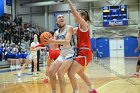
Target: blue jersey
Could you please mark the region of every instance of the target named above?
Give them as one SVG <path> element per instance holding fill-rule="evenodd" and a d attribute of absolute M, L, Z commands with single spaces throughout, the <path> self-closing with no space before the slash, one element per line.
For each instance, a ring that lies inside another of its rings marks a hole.
<path fill-rule="evenodd" d="M 20 58 L 24 58 L 22 59 L 26 58 L 27 55 L 26 52 L 21 52 L 20 54 Z"/>
<path fill-rule="evenodd" d="M 46 51 L 47 53 L 50 49 L 49 45 L 46 45 Z"/>
<path fill-rule="evenodd" d="M 0 53 L 2 56 L 2 48 L 0 48 Z"/>
<path fill-rule="evenodd" d="M 15 55 L 16 60 L 17 59 L 20 58 L 20 52 L 16 52 Z"/>
<path fill-rule="evenodd" d="M 10 50 L 9 52 L 7 52 L 6 56 L 5 54 L 5 59 L 12 58 L 12 52 Z"/>

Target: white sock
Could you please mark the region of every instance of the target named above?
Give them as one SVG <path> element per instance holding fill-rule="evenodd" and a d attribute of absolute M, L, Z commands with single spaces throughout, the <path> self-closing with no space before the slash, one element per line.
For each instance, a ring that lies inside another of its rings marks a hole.
<path fill-rule="evenodd" d="M 22 73 L 21 69 L 19 72 L 20 73 Z"/>
<path fill-rule="evenodd" d="M 96 59 L 97 61 L 97 56 Z"/>
<path fill-rule="evenodd" d="M 48 75 L 47 77 L 46 75 L 46 79 L 49 79 Z"/>
<path fill-rule="evenodd" d="M 18 73 L 18 77 L 20 77 L 22 73 L 21 69 Z"/>
<path fill-rule="evenodd" d="M 73 90 L 73 93 L 79 93 L 79 90 Z"/>
<path fill-rule="evenodd" d="M 37 72 L 32 73 L 35 75 L 37 75 Z"/>
<path fill-rule="evenodd" d="M 94 88 L 92 85 L 87 87 L 89 88 L 89 91 L 92 91 Z"/>
<path fill-rule="evenodd" d="M 52 90 L 51 93 L 56 93 L 56 90 Z"/>

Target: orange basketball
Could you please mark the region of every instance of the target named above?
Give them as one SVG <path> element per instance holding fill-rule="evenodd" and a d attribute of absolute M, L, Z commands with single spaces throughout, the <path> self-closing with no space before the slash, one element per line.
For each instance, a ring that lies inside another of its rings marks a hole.
<path fill-rule="evenodd" d="M 45 45 L 45 43 L 44 39 L 50 39 L 52 36 L 53 35 L 49 32 L 45 32 L 41 34 L 40 37 L 40 41 L 42 45 Z"/>

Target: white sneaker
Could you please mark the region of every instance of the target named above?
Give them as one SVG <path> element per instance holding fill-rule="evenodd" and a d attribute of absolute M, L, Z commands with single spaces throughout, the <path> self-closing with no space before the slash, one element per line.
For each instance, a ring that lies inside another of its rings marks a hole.
<path fill-rule="evenodd" d="M 13 66 L 13 69 L 16 69 L 16 66 Z"/>
<path fill-rule="evenodd" d="M 18 65 L 18 69 L 22 68 L 20 67 L 22 66 Z"/>
<path fill-rule="evenodd" d="M 35 77 L 38 77 L 37 73 L 33 73 L 34 78 Z"/>
<path fill-rule="evenodd" d="M 51 93 L 56 93 L 56 90 L 52 90 Z"/>
<path fill-rule="evenodd" d="M 20 69 L 21 67 L 22 66 L 18 65 L 17 64 L 16 69 Z"/>
<path fill-rule="evenodd" d="M 21 77 L 22 72 L 20 70 L 18 73 L 18 77 Z"/>
<path fill-rule="evenodd" d="M 13 70 L 13 65 L 12 66 L 11 64 L 10 69 Z"/>
<path fill-rule="evenodd" d="M 33 66 L 30 64 L 27 66 L 30 68 Z"/>

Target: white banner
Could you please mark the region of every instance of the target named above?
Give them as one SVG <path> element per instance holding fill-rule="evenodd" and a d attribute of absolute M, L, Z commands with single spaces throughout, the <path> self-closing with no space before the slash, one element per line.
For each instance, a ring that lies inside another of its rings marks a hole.
<path fill-rule="evenodd" d="M 4 13 L 9 14 L 11 14 L 11 6 L 6 5 L 6 0 L 4 0 Z"/>

